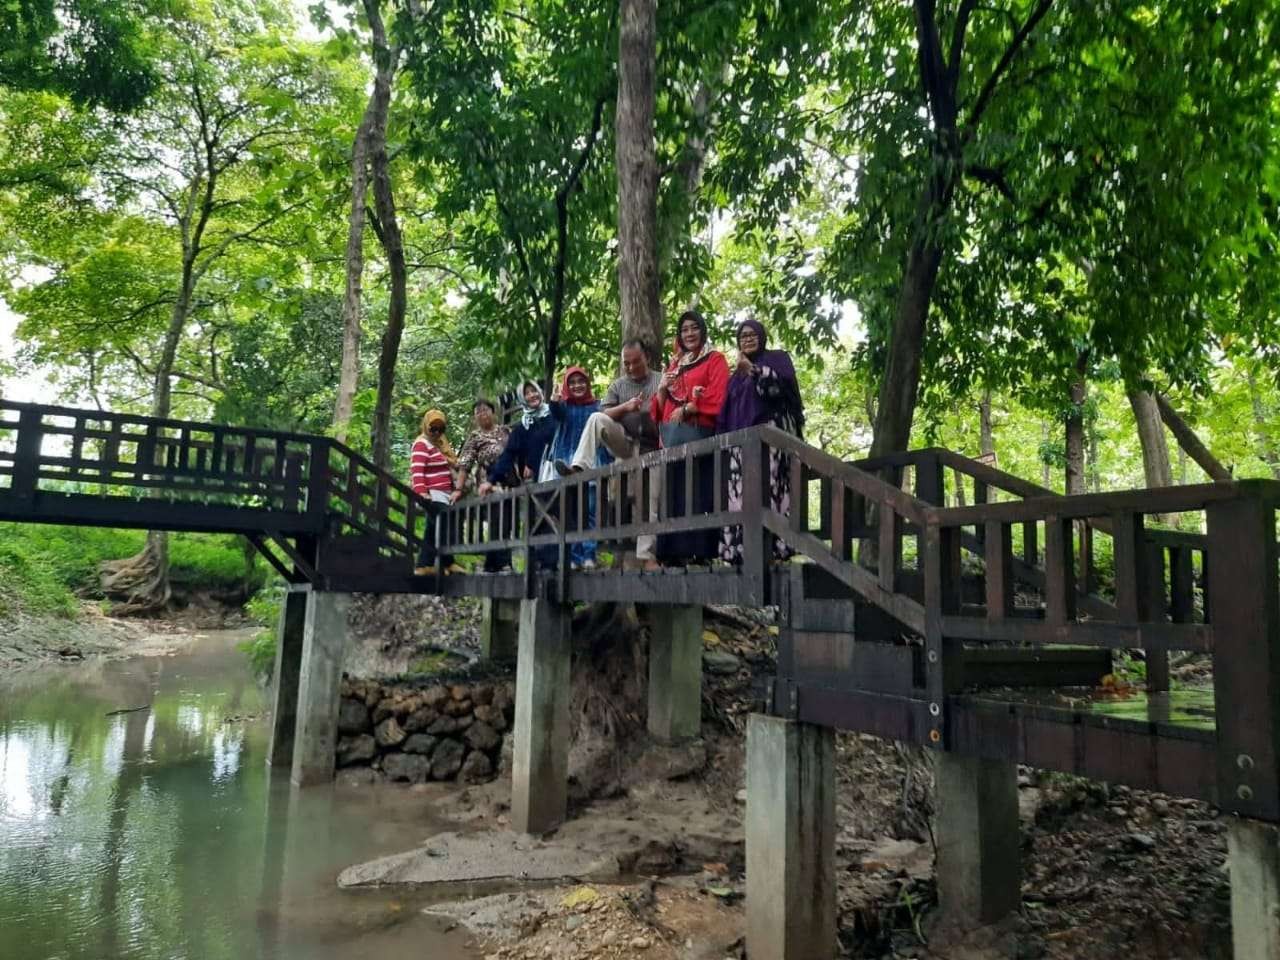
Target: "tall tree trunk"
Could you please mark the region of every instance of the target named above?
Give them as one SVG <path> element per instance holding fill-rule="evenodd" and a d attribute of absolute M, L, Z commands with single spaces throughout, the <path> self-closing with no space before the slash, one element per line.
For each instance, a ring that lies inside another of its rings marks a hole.
<path fill-rule="evenodd" d="M 361 308 L 364 261 L 363 250 L 368 182 L 369 137 L 376 107 L 377 92 L 375 88 L 353 139 L 351 171 L 352 175 L 348 235 L 345 252 L 345 288 L 342 309 L 343 339 L 340 371 L 333 420 L 336 438 L 346 442 L 359 378 L 359 355 L 361 340 Z"/>
<path fill-rule="evenodd" d="M 990 388 L 985 388 L 979 405 L 980 425 L 980 454 L 985 455 L 991 455 L 995 453 L 995 448 L 992 417 L 992 401 Z"/>
<path fill-rule="evenodd" d="M 942 255 L 940 247 L 924 238 L 934 235 L 925 227 L 921 227 L 909 253 L 890 338 L 886 366 L 878 397 L 871 456 L 875 457 L 907 450 L 918 395 L 923 341 L 928 314 Z"/>
<path fill-rule="evenodd" d="M 1051 466 L 1049 461 L 1046 457 L 1042 455 L 1041 460 L 1041 486 L 1048 488 L 1051 484 Z M 1047 448 L 1051 438 L 1051 430 L 1049 422 L 1043 420 L 1041 424 L 1042 449 Z"/>
<path fill-rule="evenodd" d="M 657 0 L 620 0 L 619 67 L 615 124 L 618 195 L 618 266 L 622 340 L 638 338 L 645 342 L 653 365 L 659 364 L 663 339 L 658 262 L 657 212 L 657 171 L 655 129 Z"/>
<path fill-rule="evenodd" d="M 1161 417 L 1174 435 L 1180 445 L 1187 453 L 1205 472 L 1213 481 L 1224 482 L 1232 480 L 1232 473 L 1207 448 L 1191 428 L 1172 406 L 1163 394 L 1157 393 L 1155 396 Z"/>
<path fill-rule="evenodd" d="M 1101 482 L 1099 462 L 1099 435 L 1095 423 L 1091 422 L 1087 428 L 1088 446 L 1087 469 L 1089 477 L 1089 487 L 1092 493 L 1101 493 Z"/>
<path fill-rule="evenodd" d="M 372 114 L 369 129 L 369 149 L 371 161 L 371 175 L 376 211 L 375 232 L 387 257 L 390 285 L 387 323 L 381 339 L 378 366 L 377 389 L 371 434 L 373 461 L 385 469 L 390 467 L 391 409 L 395 385 L 396 366 L 405 323 L 407 304 L 407 273 L 402 234 L 396 210 L 387 149 L 387 132 L 392 85 L 400 56 L 400 47 L 389 48 L 378 0 L 364 0 L 373 35 L 376 69 L 374 89 L 371 99 Z"/>
<path fill-rule="evenodd" d="M 1070 406 L 1065 425 L 1065 491 L 1068 496 L 1086 493 L 1085 464 L 1085 444 L 1084 407 L 1087 396 L 1087 385 L 1085 377 L 1087 366 L 1087 354 L 1081 353 L 1077 359 L 1077 376 L 1070 388 Z"/>
<path fill-rule="evenodd" d="M 1143 460 L 1145 483 L 1148 488 L 1171 486 L 1173 479 L 1167 440 L 1155 397 L 1150 392 L 1139 389 L 1128 390 L 1128 397 L 1134 414 Z"/>

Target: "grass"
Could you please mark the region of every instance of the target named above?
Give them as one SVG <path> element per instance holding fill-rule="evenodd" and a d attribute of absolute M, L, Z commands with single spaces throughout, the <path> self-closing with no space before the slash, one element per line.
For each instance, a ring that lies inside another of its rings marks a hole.
<path fill-rule="evenodd" d="M 77 614 L 79 597 L 99 597 L 98 568 L 102 561 L 132 556 L 142 549 L 146 534 L 142 531 L 5 523 L 0 523 L 0 616 L 22 613 L 72 618 Z M 227 535 L 170 534 L 171 580 L 187 586 L 215 589 L 235 587 L 245 577 L 245 556 L 239 538 Z M 266 579 L 264 568 L 255 563 L 254 580 L 259 587 Z"/>

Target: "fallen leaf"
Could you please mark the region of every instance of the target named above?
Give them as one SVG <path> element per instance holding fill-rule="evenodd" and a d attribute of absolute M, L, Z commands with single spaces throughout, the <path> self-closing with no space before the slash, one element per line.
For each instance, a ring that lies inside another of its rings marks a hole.
<path fill-rule="evenodd" d="M 582 886 L 572 891 L 561 901 L 561 905 L 567 908 L 574 908 L 581 904 L 587 904 L 594 903 L 600 896 L 594 888 L 587 886 Z"/>

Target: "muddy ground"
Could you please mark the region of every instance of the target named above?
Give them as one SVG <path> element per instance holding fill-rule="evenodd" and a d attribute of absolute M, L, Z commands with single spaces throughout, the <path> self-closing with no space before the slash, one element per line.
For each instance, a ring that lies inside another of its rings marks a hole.
<path fill-rule="evenodd" d="M 648 745 L 642 731 L 644 666 L 633 652 L 600 650 L 619 630 L 581 618 L 575 633 L 575 742 L 571 762 L 571 822 L 525 849 L 508 829 L 509 774 L 491 784 L 454 793 L 431 809 L 446 810 L 456 825 L 455 838 L 434 838 L 392 864 L 367 865 L 352 885 L 409 878 L 421 888 L 449 874 L 451 860 L 488 863 L 479 876 L 467 875 L 465 896 L 441 882 L 439 903 L 430 908 L 471 930 L 478 956 L 516 960 L 552 957 L 728 958 L 744 956 L 742 816 L 744 812 L 743 733 L 758 681 L 772 671 L 773 633 L 768 621 L 744 610 L 709 612 L 704 643 L 703 740 L 675 754 Z M 926 755 L 866 736 L 841 734 L 837 740 L 839 956 L 853 958 L 1100 960 L 1132 956 L 1205 960 L 1231 956 L 1224 817 L 1203 804 L 1026 769 L 1019 775 L 1025 869 L 1021 910 L 999 926 L 961 932 L 938 921 L 933 871 L 931 768 Z M 504 856 L 459 851 L 457 838 L 476 833 L 511 848 Z"/>

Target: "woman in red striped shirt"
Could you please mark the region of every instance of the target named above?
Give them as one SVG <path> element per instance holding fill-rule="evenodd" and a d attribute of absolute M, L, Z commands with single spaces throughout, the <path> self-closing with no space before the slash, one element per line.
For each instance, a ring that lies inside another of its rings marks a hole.
<path fill-rule="evenodd" d="M 445 436 L 447 421 L 444 412 L 434 409 L 427 412 L 422 421 L 422 432 L 412 446 L 410 462 L 411 485 L 414 492 L 427 499 L 425 531 L 415 572 L 417 576 L 433 575 L 436 571 L 435 529 L 437 516 L 449 502 L 453 487 L 452 468 L 447 454 L 448 442 Z M 461 572 L 461 568 L 453 564 L 451 556 L 443 555 L 438 558 L 447 573 Z"/>

